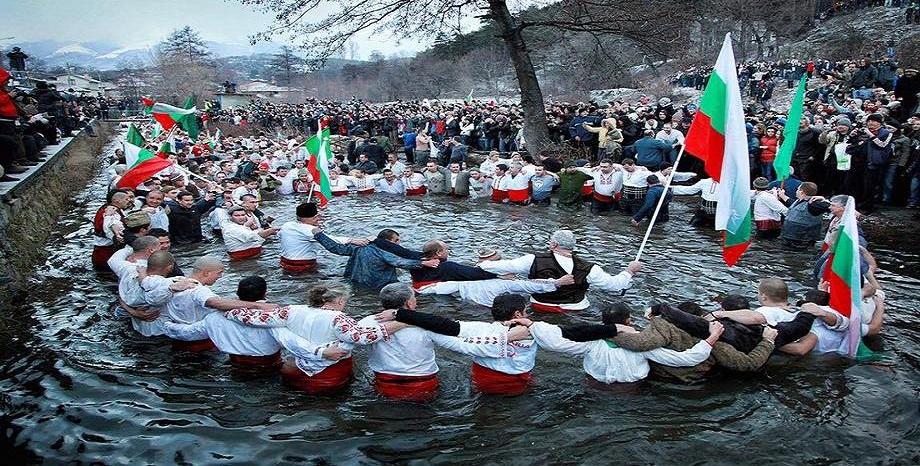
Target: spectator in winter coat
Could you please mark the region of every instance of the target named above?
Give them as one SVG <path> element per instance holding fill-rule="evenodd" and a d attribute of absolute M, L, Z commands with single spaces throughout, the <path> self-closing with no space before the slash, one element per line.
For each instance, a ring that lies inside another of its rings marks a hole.
<path fill-rule="evenodd" d="M 776 134 L 776 129 L 771 127 L 766 130 L 766 134 L 760 139 L 760 144 L 759 148 L 760 152 L 760 156 L 759 160 L 761 169 L 762 176 L 770 180 L 775 179 L 773 165 L 778 149 L 778 138 Z"/>

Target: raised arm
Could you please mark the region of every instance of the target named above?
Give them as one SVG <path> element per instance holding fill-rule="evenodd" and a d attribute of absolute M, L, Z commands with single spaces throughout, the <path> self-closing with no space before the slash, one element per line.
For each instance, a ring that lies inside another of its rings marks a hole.
<path fill-rule="evenodd" d="M 358 248 L 357 246 L 343 244 L 335 241 L 323 232 L 319 232 L 314 236 L 317 242 L 328 251 L 334 254 L 345 256 L 352 256 Z"/>

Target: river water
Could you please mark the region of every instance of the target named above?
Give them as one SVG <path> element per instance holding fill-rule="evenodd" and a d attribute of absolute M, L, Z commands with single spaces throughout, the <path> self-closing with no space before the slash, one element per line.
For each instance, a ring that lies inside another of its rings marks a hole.
<path fill-rule="evenodd" d="M 116 286 L 92 271 L 90 218 L 104 198 L 105 181 L 102 175 L 74 197 L 76 206 L 61 218 L 48 245 L 49 259 L 35 270 L 28 304 L 5 313 L 13 329 L 2 337 L 0 368 L 0 464 L 46 463 L 167 464 L 307 464 L 450 463 L 514 464 L 685 463 L 844 464 L 920 462 L 920 350 L 918 256 L 899 252 L 898 238 L 870 238 L 883 270 L 879 277 L 890 298 L 887 325 L 873 347 L 882 351 L 881 362 L 857 364 L 830 357 L 773 358 L 762 373 L 685 386 L 653 381 L 619 387 L 601 387 L 586 380 L 579 360 L 544 351 L 538 356 L 535 387 L 523 397 L 505 398 L 480 395 L 470 389 L 468 358 L 439 350 L 441 392 L 430 404 L 395 403 L 375 396 L 363 348 L 356 352 L 356 379 L 348 391 L 332 398 L 313 397 L 282 388 L 278 378 L 252 378 L 232 371 L 224 355 L 175 353 L 164 340 L 139 337 L 126 322 L 110 317 Z M 623 268 L 634 254 L 642 232 L 631 227 L 625 217 L 596 218 L 585 211 L 573 214 L 550 208 L 521 208 L 435 199 L 351 198 L 335 198 L 326 213 L 328 232 L 345 235 L 372 235 L 385 226 L 400 230 L 405 245 L 419 246 L 430 237 L 449 241 L 456 260 L 472 261 L 478 246 L 499 246 L 506 258 L 544 247 L 549 232 L 564 225 L 576 231 L 583 251 L 613 273 Z M 772 275 L 786 278 L 795 297 L 808 287 L 812 256 L 785 252 L 769 243 L 755 243 L 736 269 L 729 271 L 722 262 L 715 234 L 688 226 L 689 206 L 675 201 L 669 223 L 655 231 L 645 256 L 646 268 L 625 297 L 638 315 L 649 302 L 695 300 L 711 308 L 715 296 L 739 291 L 754 299 L 757 278 Z M 305 303 L 305 291 L 316 282 L 340 283 L 345 258 L 324 254 L 319 274 L 292 278 L 279 272 L 277 243 L 269 243 L 261 259 L 232 264 L 214 290 L 231 296 L 240 277 L 259 273 L 269 282 L 269 300 L 285 303 Z M 420 297 L 420 309 L 471 320 L 489 318 L 486 310 L 446 297 Z M 595 320 L 603 303 L 620 298 L 591 292 L 594 308 L 578 314 L 545 318 L 558 323 Z M 347 312 L 357 317 L 378 311 L 375 295 L 356 290 Z M 298 199 L 267 200 L 263 209 L 283 222 L 291 219 Z M 193 258 L 205 253 L 225 254 L 219 242 L 173 252 L 187 271 Z"/>

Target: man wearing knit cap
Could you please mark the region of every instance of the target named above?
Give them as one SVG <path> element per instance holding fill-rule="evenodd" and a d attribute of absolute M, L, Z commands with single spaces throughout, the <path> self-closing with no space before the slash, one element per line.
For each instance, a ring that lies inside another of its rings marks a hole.
<path fill-rule="evenodd" d="M 558 279 L 568 274 L 573 275 L 573 284 L 558 287 L 556 291 L 534 294 L 531 300 L 534 311 L 551 312 L 560 312 L 572 310 L 582 310 L 591 306 L 586 296 L 589 286 L 593 285 L 610 292 L 619 292 L 631 287 L 632 276 L 641 269 L 641 263 L 637 261 L 630 263 L 626 270 L 616 275 L 610 275 L 599 266 L 585 260 L 575 253 L 577 242 L 573 232 L 569 230 L 558 230 L 551 235 L 548 244 L 548 251 L 535 254 L 528 254 L 515 259 L 507 260 L 484 261 L 479 266 L 485 270 L 499 274 L 513 274 L 526 275 L 532 279 Z"/>
<path fill-rule="evenodd" d="M 317 204 L 310 202 L 304 202 L 296 207 L 296 220 L 284 223 L 278 233 L 281 248 L 280 263 L 283 270 L 296 273 L 307 272 L 315 272 L 317 268 L 317 251 L 323 248 L 314 238 L 313 228 L 320 226 L 321 220 L 318 214 Z M 369 242 L 364 239 L 354 239 L 334 237 L 337 242 L 362 246 Z"/>
<path fill-rule="evenodd" d="M 823 172 L 825 177 L 824 181 L 821 185 L 822 192 L 826 194 L 837 192 L 841 185 L 840 181 L 843 177 L 839 171 L 837 154 L 838 150 L 845 156 L 846 143 L 853 125 L 850 119 L 842 115 L 836 120 L 835 125 L 830 127 L 819 135 L 818 142 L 825 146 L 823 157 Z M 838 144 L 844 144 L 840 148 L 837 147 Z"/>

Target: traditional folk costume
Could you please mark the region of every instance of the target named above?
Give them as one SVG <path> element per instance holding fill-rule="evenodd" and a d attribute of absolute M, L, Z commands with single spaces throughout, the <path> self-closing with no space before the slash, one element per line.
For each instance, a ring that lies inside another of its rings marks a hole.
<path fill-rule="evenodd" d="M 313 394 L 330 393 L 341 389 L 348 385 L 352 378 L 353 370 L 353 362 L 351 354 L 337 361 L 325 359 L 322 354 L 323 350 L 333 344 L 349 351 L 356 345 L 369 345 L 389 338 L 385 328 L 375 321 L 360 326 L 353 318 L 339 311 L 300 305 L 296 305 L 268 311 L 252 309 L 238 309 L 227 312 L 227 318 L 249 326 L 271 328 L 275 330 L 284 329 L 294 334 L 297 338 L 294 349 L 288 347 L 289 340 L 278 340 L 282 345 L 294 354 L 294 361 L 286 361 L 282 369 L 282 380 L 293 388 Z"/>
<path fill-rule="evenodd" d="M 553 280 L 506 280 L 505 279 L 492 279 L 473 281 L 448 281 L 434 282 L 415 289 L 421 294 L 429 294 L 446 295 L 459 294 L 461 300 L 470 301 L 483 306 L 491 307 L 495 297 L 504 293 L 544 293 L 553 291 L 557 288 Z"/>
<path fill-rule="evenodd" d="M 491 185 L 492 189 L 490 198 L 492 202 L 499 203 L 505 202 L 508 198 L 507 183 L 505 180 L 508 175 L 504 173 L 503 175 L 494 177 Z"/>
<path fill-rule="evenodd" d="M 664 348 L 658 348 L 650 351 L 636 352 L 620 348 L 612 340 L 598 340 L 586 342 L 574 342 L 563 337 L 560 327 L 544 322 L 534 322 L 529 328 L 537 345 L 550 351 L 555 351 L 575 356 L 583 355 L 583 368 L 588 375 L 599 382 L 607 384 L 637 382 L 647 377 L 650 370 L 649 361 L 672 367 L 690 367 L 695 366 L 707 360 L 712 348 L 705 340 L 701 340 L 688 350 L 680 351 Z"/>
<path fill-rule="evenodd" d="M 631 287 L 632 274 L 627 270 L 615 275 L 609 275 L 600 267 L 583 259 L 575 253 L 570 257 L 550 252 L 535 254 L 527 254 L 517 259 L 481 262 L 479 268 L 498 274 L 513 274 L 526 275 L 532 279 L 557 279 L 567 274 L 572 274 L 576 282 L 572 285 L 562 286 L 551 292 L 533 294 L 531 298 L 532 308 L 536 311 L 557 313 L 572 310 L 580 310 L 588 308 L 590 304 L 586 296 L 589 286 L 593 285 L 610 292 L 619 292 Z"/>
<path fill-rule="evenodd" d="M 231 260 L 243 260 L 258 257 L 262 251 L 262 245 L 266 239 L 259 235 L 260 230 L 254 230 L 246 226 L 238 224 L 232 221 L 222 223 L 222 232 L 224 243 Z"/>
<path fill-rule="evenodd" d="M 146 267 L 146 260 L 140 260 L 136 262 L 131 262 L 126 259 L 133 253 L 132 247 L 125 247 L 114 253 L 107 262 L 108 266 L 118 278 L 118 293 L 122 302 L 131 307 L 144 307 L 148 306 L 144 291 L 139 280 L 137 266 Z M 163 334 L 163 324 L 167 319 L 161 314 L 156 320 L 148 322 L 131 316 L 132 328 L 142 335 L 149 337 Z M 116 308 L 116 315 L 120 317 L 127 314 L 120 308 Z"/>
<path fill-rule="evenodd" d="M 788 212 L 788 208 L 781 202 L 773 192 L 759 190 L 754 192 L 754 201 L 753 216 L 757 231 L 757 237 L 766 239 L 775 238 L 780 235 L 782 228 L 782 217 Z"/>
<path fill-rule="evenodd" d="M 105 270 L 108 268 L 107 261 L 116 251 L 117 247 L 116 242 L 116 233 L 121 234 L 125 228 L 123 223 L 125 215 L 122 210 L 108 204 L 99 208 L 94 216 L 93 223 L 94 243 L 93 241 L 92 263 L 95 268 L 101 270 Z M 111 206 L 113 212 L 106 213 L 107 208 Z"/>
<path fill-rule="evenodd" d="M 394 179 L 391 183 L 384 178 L 376 179 L 375 190 L 377 193 L 397 195 L 405 195 L 406 189 L 403 183 L 400 179 Z"/>
<path fill-rule="evenodd" d="M 694 195 L 698 194 L 701 196 L 698 210 L 697 210 L 691 223 L 698 226 L 710 225 L 714 225 L 718 198 L 718 184 L 712 178 L 707 178 L 697 181 L 695 184 L 687 186 L 672 185 L 670 189 L 674 195 Z"/>
<path fill-rule="evenodd" d="M 503 182 L 500 187 L 507 192 L 508 201 L 513 204 L 522 205 L 528 205 L 530 202 L 530 180 L 531 176 L 520 173 L 516 175 L 512 175 L 509 173 L 503 177 Z"/>
<path fill-rule="evenodd" d="M 208 299 L 219 297 L 207 286 L 200 285 L 192 289 L 173 294 L 166 303 L 163 310 L 168 320 L 182 324 L 192 324 L 203 319 L 215 310 L 206 306 Z M 214 348 L 214 344 L 208 339 L 204 339 L 192 341 L 172 339 L 173 348 L 186 350 L 195 352 L 206 351 Z"/>
<path fill-rule="evenodd" d="M 427 178 L 422 174 L 417 172 L 413 172 L 409 175 L 403 177 L 403 183 L 405 187 L 405 196 L 417 196 L 427 194 Z"/>

